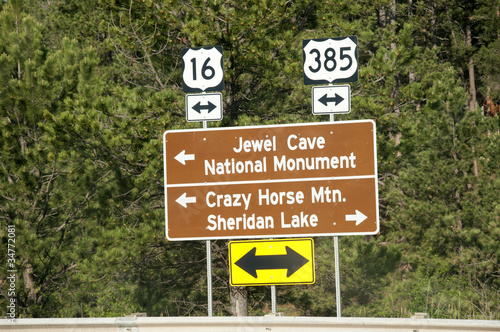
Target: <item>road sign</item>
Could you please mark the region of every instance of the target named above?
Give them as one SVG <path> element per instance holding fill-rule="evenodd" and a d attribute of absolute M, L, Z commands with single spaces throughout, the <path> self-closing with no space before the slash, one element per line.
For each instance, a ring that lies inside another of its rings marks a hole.
<path fill-rule="evenodd" d="M 186 115 L 187 121 L 220 121 L 222 118 L 222 93 L 204 93 L 202 94 L 189 94 L 185 96 L 186 104 Z"/>
<path fill-rule="evenodd" d="M 223 90 L 224 86 L 223 59 L 223 50 L 221 46 L 210 47 L 188 48 L 182 49 L 183 86 L 183 92 L 200 92 L 219 91 Z"/>
<path fill-rule="evenodd" d="M 290 125 L 220 128 L 204 130 L 181 130 L 167 131 L 164 136 L 166 229 L 166 237 L 171 240 L 258 238 L 306 236 L 363 235 L 379 233 L 377 169 L 375 130 L 375 122 L 368 120 L 327 123 L 298 124 Z M 357 210 L 367 218 L 351 217 L 360 215 Z"/>
<path fill-rule="evenodd" d="M 312 88 L 312 112 L 317 115 L 326 114 L 345 114 L 350 113 L 351 109 L 350 92 L 350 85 L 336 85 L 334 86 L 318 86 Z"/>
<path fill-rule="evenodd" d="M 303 40 L 303 61 L 304 85 L 332 83 L 353 82 L 358 81 L 358 61 L 357 36 L 350 36 L 348 37 L 332 38 Z"/>
<path fill-rule="evenodd" d="M 278 285 L 303 284 L 311 284 L 315 282 L 314 256 L 314 244 L 312 239 L 269 240 L 237 241 L 229 241 L 229 254 L 230 282 L 232 286 Z"/>

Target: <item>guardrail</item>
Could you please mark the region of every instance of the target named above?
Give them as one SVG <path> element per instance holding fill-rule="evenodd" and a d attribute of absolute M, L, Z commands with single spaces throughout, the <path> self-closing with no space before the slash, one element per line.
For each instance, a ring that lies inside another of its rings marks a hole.
<path fill-rule="evenodd" d="M 411 318 L 364 318 L 300 317 L 273 317 L 265 316 L 263 317 L 130 317 L 108 318 L 60 318 L 16 319 L 14 323 L 6 319 L 0 319 L 0 330 L 12 332 L 27 332 L 31 331 L 44 332 L 109 332 L 216 332 L 251 332 L 255 331 L 264 332 L 268 331 L 277 332 L 316 331 L 355 332 L 453 332 L 500 331 L 500 321 L 476 320 L 454 320 Z"/>

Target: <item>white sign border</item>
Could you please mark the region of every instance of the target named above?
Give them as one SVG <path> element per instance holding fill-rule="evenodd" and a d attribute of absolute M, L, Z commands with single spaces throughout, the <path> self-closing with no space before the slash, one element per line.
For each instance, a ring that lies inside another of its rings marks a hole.
<path fill-rule="evenodd" d="M 227 127 L 211 128 L 210 130 L 235 130 L 257 129 L 276 128 L 285 126 L 292 127 L 319 125 L 332 125 L 354 123 L 364 123 L 368 122 L 372 123 L 373 127 L 374 171 L 374 175 L 368 175 L 368 177 L 373 177 L 375 188 L 376 212 L 376 221 L 377 229 L 372 232 L 333 233 L 314 233 L 273 235 L 272 238 L 290 238 L 305 237 L 328 236 L 374 235 L 379 234 L 380 230 L 379 208 L 378 179 L 376 131 L 376 124 L 374 120 L 350 120 L 348 121 L 326 122 L 301 123 L 282 125 L 267 125 L 257 126 Z M 167 241 L 188 241 L 209 240 L 242 239 L 262 239 L 269 238 L 269 235 L 243 236 L 228 236 L 169 238 L 168 235 L 168 202 L 167 189 L 172 186 L 178 186 L 182 184 L 167 185 L 166 153 L 165 144 L 167 133 L 176 132 L 196 132 L 207 131 L 203 129 L 177 129 L 165 131 L 163 135 L 163 142 L 164 156 L 163 160 L 164 174 L 165 210 L 165 233 Z M 200 185 L 212 185 L 212 183 L 197 184 Z M 283 180 L 292 183 L 293 179 Z M 359 176 L 360 179 L 367 176 Z M 225 184 L 231 184 L 231 182 L 225 182 Z M 336 180 L 333 176 L 331 179 Z"/>
<path fill-rule="evenodd" d="M 192 122 L 215 121 L 221 121 L 223 117 L 223 106 L 222 93 L 218 92 L 213 93 L 191 94 L 186 94 L 185 98 L 186 114 L 186 119 L 188 122 Z M 201 98 L 209 96 L 207 97 L 214 96 L 218 96 L 219 98 L 219 105 L 220 111 L 216 113 L 213 114 L 217 116 L 202 118 L 204 119 L 197 118 L 193 118 L 191 114 L 194 111 L 190 111 L 188 105 L 188 99 L 192 97 L 197 98 Z"/>
<path fill-rule="evenodd" d="M 311 91 L 312 99 L 312 113 L 315 115 L 336 114 L 349 114 L 351 111 L 351 89 L 349 84 L 344 84 L 346 85 L 336 85 L 320 86 L 316 86 L 312 87 Z M 348 105 L 347 112 L 341 111 L 329 111 L 325 112 L 323 111 L 315 112 L 315 105 L 314 92 L 315 90 L 328 89 L 342 88 L 346 88 L 347 87 L 348 88 L 347 101 Z"/>

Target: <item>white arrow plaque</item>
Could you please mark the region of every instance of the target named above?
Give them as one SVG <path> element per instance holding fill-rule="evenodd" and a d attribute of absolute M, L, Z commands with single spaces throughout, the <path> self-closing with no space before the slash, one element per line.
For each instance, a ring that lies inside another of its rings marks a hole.
<path fill-rule="evenodd" d="M 222 94 L 217 92 L 215 93 L 187 94 L 185 98 L 186 102 L 186 117 L 187 121 L 193 122 L 200 121 L 218 121 L 222 120 L 222 113 L 223 115 L 222 106 Z"/>
<path fill-rule="evenodd" d="M 312 88 L 312 113 L 317 115 L 328 114 L 345 114 L 350 113 L 351 109 L 350 90 L 350 85 L 346 84 L 347 85 L 323 86 L 317 86 Z"/>

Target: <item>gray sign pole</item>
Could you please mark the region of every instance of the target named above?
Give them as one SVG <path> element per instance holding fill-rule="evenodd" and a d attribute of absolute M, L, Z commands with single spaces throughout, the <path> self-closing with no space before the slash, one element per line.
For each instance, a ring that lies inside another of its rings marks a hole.
<path fill-rule="evenodd" d="M 341 302 L 340 281 L 340 277 L 339 256 L 339 245 L 338 236 L 334 236 L 334 249 L 335 271 L 335 281 L 336 299 L 337 317 L 341 317 Z M 334 116 L 334 114 L 330 114 L 330 122 L 334 122 L 335 121 Z"/>
<path fill-rule="evenodd" d="M 182 80 L 184 92 L 202 92 L 200 95 L 186 95 L 186 117 L 188 121 L 198 121 L 203 119 L 203 129 L 207 129 L 207 120 L 222 120 L 222 95 L 219 93 L 209 95 L 214 98 L 212 101 L 208 100 L 208 104 L 218 108 L 217 114 L 217 118 L 203 117 L 192 117 L 191 108 L 201 114 L 201 107 L 205 108 L 199 100 L 198 110 L 189 104 L 189 99 L 195 102 L 201 97 L 208 99 L 207 91 L 215 91 L 224 89 L 223 52 L 222 46 L 207 47 L 187 48 L 182 49 Z M 212 279 L 211 256 L 211 240 L 206 240 L 207 262 L 207 286 L 208 308 L 208 316 L 212 318 Z M 203 74 L 203 68 L 212 59 L 210 67 L 212 74 L 207 77 Z M 198 61 L 206 64 L 203 66 L 195 66 Z M 202 74 L 197 76 L 197 69 L 202 68 Z M 209 113 L 213 110 L 209 108 Z"/>
<path fill-rule="evenodd" d="M 275 314 L 277 313 L 276 295 L 276 286 L 272 285 L 271 287 L 271 291 L 272 309 L 272 313 Z"/>
<path fill-rule="evenodd" d="M 206 243 L 207 261 L 207 287 L 208 313 L 208 317 L 212 317 L 213 313 L 212 302 L 212 279 L 211 258 L 211 241 L 207 239 Z"/>
<path fill-rule="evenodd" d="M 211 257 L 211 241 L 207 239 L 206 244 L 207 266 L 207 291 L 208 313 L 208 317 L 212 317 L 213 315 L 213 308 L 212 287 L 212 278 Z M 207 121 L 203 121 L 203 129 L 207 129 Z"/>
<path fill-rule="evenodd" d="M 337 313 L 337 317 L 341 317 L 341 304 L 340 283 L 340 277 L 339 272 L 340 274 L 339 261 L 339 245 L 338 236 L 334 236 L 334 245 L 335 267 L 335 277 L 336 287 L 335 285 L 336 293 L 336 301 Z"/>
<path fill-rule="evenodd" d="M 271 305 L 272 313 L 275 314 L 277 313 L 276 293 L 276 287 L 277 286 L 273 285 L 271 287 Z M 272 240 L 272 239 L 273 238 L 269 239 Z"/>

